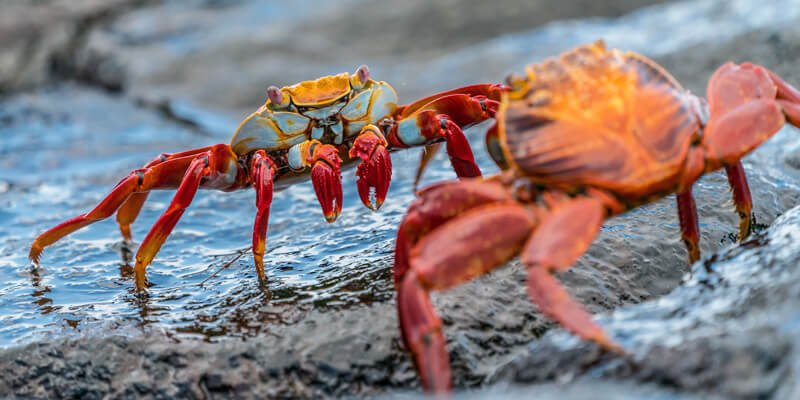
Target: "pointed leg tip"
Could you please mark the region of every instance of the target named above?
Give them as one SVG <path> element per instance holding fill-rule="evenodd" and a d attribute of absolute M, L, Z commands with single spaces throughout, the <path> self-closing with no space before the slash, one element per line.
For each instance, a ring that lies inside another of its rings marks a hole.
<path fill-rule="evenodd" d="M 335 222 L 338 217 L 339 216 L 335 213 L 327 213 L 323 215 L 325 216 L 324 217 L 326 221 L 326 222 L 331 223 Z"/>
<path fill-rule="evenodd" d="M 43 251 L 43 249 L 38 243 L 34 242 L 31 247 L 29 253 L 28 257 L 31 262 L 35 267 L 39 267 L 41 255 Z"/>
<path fill-rule="evenodd" d="M 130 225 L 122 225 L 122 223 L 119 227 L 124 240 L 124 241 L 128 242 L 132 242 L 132 235 Z"/>
<path fill-rule="evenodd" d="M 262 283 L 266 281 L 266 277 L 265 270 L 263 263 L 256 260 L 255 264 L 256 274 L 259 282 Z"/>
<path fill-rule="evenodd" d="M 616 354 L 620 356 L 627 357 L 631 355 L 623 347 L 603 333 L 601 333 L 598 337 L 593 340 L 596 343 L 604 350 Z"/>

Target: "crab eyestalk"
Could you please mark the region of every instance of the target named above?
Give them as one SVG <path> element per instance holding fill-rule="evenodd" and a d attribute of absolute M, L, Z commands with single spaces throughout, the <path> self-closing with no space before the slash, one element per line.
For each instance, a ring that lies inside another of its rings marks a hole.
<path fill-rule="evenodd" d="M 380 208 L 386 197 L 390 185 L 392 170 L 391 158 L 387 149 L 387 142 L 378 127 L 371 125 L 367 125 L 358 136 L 349 152 L 350 158 L 359 157 L 362 161 L 358 166 L 356 173 L 358 177 L 357 185 L 360 198 L 363 204 L 371 210 L 376 211 Z M 374 205 L 371 197 L 374 189 Z"/>
<path fill-rule="evenodd" d="M 272 105 L 277 109 L 282 109 L 288 107 L 291 102 L 288 95 L 284 96 L 283 92 L 278 87 L 274 86 L 269 86 L 267 89 L 267 96 Z"/>
<path fill-rule="evenodd" d="M 370 77 L 369 68 L 365 65 L 361 65 L 350 78 L 350 84 L 353 89 L 360 89 L 369 81 Z"/>

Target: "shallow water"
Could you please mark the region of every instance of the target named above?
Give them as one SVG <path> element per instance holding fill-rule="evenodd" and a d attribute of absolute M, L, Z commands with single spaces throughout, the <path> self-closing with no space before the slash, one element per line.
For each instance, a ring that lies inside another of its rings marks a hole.
<path fill-rule="evenodd" d="M 393 183 L 386 202 L 378 214 L 365 209 L 358 199 L 352 170 L 344 173 L 344 211 L 334 224 L 325 223 L 309 182 L 299 184 L 274 195 L 266 257 L 269 280 L 266 290 L 258 285 L 248 249 L 255 210 L 252 191 L 228 193 L 201 191 L 146 272 L 152 285 L 146 297 L 134 294 L 131 269 L 121 261 L 121 238 L 113 218 L 78 231 L 45 250 L 40 269 L 33 269 L 27 259 L 28 245 L 39 232 L 93 207 L 121 177 L 162 152 L 177 151 L 226 141 L 241 116 L 230 110 L 204 111 L 209 104 L 175 94 L 169 98 L 170 114 L 140 98 L 111 94 L 76 84 L 62 83 L 7 97 L 0 102 L 0 284 L 0 348 L 62 338 L 114 335 L 141 337 L 150 334 L 212 342 L 230 342 L 245 338 L 276 338 L 290 353 L 304 345 L 291 343 L 294 338 L 336 347 L 314 354 L 328 362 L 348 368 L 348 352 L 377 336 L 377 363 L 395 362 L 398 335 L 393 313 L 391 262 L 396 227 L 413 197 L 410 188 L 419 154 L 416 150 L 394 153 Z M 612 45 L 666 57 L 697 43 L 710 43 L 771 25 L 773 29 L 798 18 L 799 9 L 786 2 L 783 13 L 759 7 L 759 1 L 687 2 L 644 9 L 618 19 L 595 19 L 559 22 L 534 30 L 506 35 L 428 60 L 373 58 L 370 62 L 373 72 L 396 77 L 402 99 L 477 80 L 498 80 L 524 63 L 601 36 Z M 670 292 L 686 271 L 672 197 L 607 222 L 590 252 L 560 278 L 595 313 L 638 302 Z M 478 383 L 515 347 L 522 346 L 551 326 L 533 311 L 524 294 L 524 272 L 513 263 L 511 267 L 434 299 L 445 320 L 458 383 Z M 788 127 L 746 160 L 758 221 L 765 225 L 800 200 L 800 173 L 786 163 L 800 148 L 798 130 Z M 736 222 L 723 174 L 712 174 L 698 183 L 696 190 L 705 254 L 734 242 Z M 170 201 L 172 192 L 152 193 L 132 231 L 139 241 Z M 487 174 L 496 170 L 482 149 L 483 125 L 469 130 L 479 164 Z M 442 153 L 430 166 L 424 182 L 434 182 L 455 177 Z M 656 41 L 681 20 L 686 29 L 664 41 Z M 166 45 L 189 51 L 196 37 L 185 35 L 189 43 L 167 41 Z M 130 29 L 137 28 L 135 15 L 119 23 Z M 405 357 L 388 370 L 409 368 Z M 327 323 L 333 328 L 308 328 L 302 324 Z M 348 342 L 359 330 L 368 337 Z M 242 252 L 247 253 L 223 270 L 219 270 Z M 354 327 L 335 321 L 348 316 Z M 481 58 L 497 60 L 488 66 L 480 65 Z M 382 321 L 366 320 L 363 315 L 384 317 Z M 405 374 L 391 383 L 414 380 Z M 365 360 L 366 369 L 380 370 Z M 710 24 L 732 29 L 709 29 Z"/>

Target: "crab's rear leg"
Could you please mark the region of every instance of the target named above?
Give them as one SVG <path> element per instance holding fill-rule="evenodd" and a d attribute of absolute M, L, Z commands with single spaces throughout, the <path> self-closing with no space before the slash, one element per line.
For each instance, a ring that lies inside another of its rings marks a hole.
<path fill-rule="evenodd" d="M 676 195 L 678 214 L 682 240 L 687 249 L 689 262 L 691 264 L 700 259 L 699 240 L 699 232 L 698 217 L 696 204 L 690 187 Z"/>
<path fill-rule="evenodd" d="M 61 223 L 41 234 L 34 240 L 29 253 L 29 257 L 33 262 L 38 263 L 43 249 L 69 234 L 92 223 L 108 218 L 122 206 L 128 200 L 132 194 L 144 194 L 152 189 L 163 188 L 173 188 L 178 186 L 184 173 L 193 159 L 194 155 L 189 155 L 170 159 L 153 166 L 132 171 L 127 177 L 123 178 L 101 202 L 90 211 Z M 132 222 L 134 215 L 131 207 L 122 220 Z M 139 200 L 143 202 L 143 198 L 139 196 Z M 138 215 L 138 209 L 134 212 Z M 122 228 L 124 233 L 126 229 Z"/>
<path fill-rule="evenodd" d="M 150 192 L 133 192 L 117 211 L 116 219 L 123 237 L 128 242 L 132 241 L 131 225 L 138 216 Z M 210 146 L 171 154 L 163 153 L 145 165 L 142 169 L 145 170 L 167 161 L 194 155 L 210 150 Z"/>
<path fill-rule="evenodd" d="M 205 186 L 223 190 L 231 190 L 242 186 L 241 176 L 243 173 L 237 163 L 238 158 L 228 145 L 216 145 L 206 152 L 190 157 L 191 161 L 182 178 L 179 186 L 170 204 L 152 227 L 142 242 L 135 257 L 134 276 L 137 291 L 145 289 L 145 269 L 151 262 L 175 226 L 185 210 L 191 203 L 197 191 L 206 178 Z"/>

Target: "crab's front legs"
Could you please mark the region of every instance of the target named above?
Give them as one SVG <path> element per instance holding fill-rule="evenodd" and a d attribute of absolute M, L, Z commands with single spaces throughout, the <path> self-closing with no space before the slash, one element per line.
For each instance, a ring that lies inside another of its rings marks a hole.
<path fill-rule="evenodd" d="M 293 170 L 301 170 L 311 166 L 311 178 L 314 189 L 325 218 L 327 222 L 331 223 L 335 221 L 341 213 L 343 197 L 341 183 L 341 159 L 335 146 L 327 144 L 323 144 L 317 140 L 311 140 L 292 146 L 288 154 L 288 163 Z"/>

